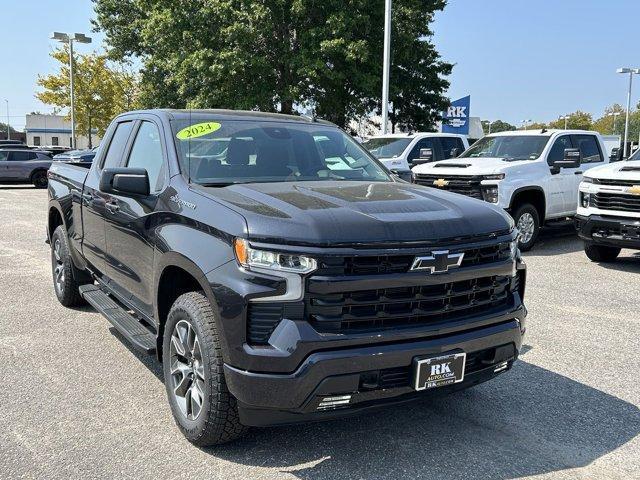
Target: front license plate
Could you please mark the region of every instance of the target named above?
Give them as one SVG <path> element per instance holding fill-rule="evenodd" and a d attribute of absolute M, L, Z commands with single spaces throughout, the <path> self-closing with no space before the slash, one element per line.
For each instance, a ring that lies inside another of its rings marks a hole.
<path fill-rule="evenodd" d="M 466 353 L 453 353 L 435 357 L 414 359 L 414 387 L 416 391 L 439 387 L 460 382 L 464 380 L 464 372 L 466 360 Z"/>
<path fill-rule="evenodd" d="M 621 228 L 621 232 L 624 238 L 636 239 L 640 239 L 640 224 L 623 224 Z"/>

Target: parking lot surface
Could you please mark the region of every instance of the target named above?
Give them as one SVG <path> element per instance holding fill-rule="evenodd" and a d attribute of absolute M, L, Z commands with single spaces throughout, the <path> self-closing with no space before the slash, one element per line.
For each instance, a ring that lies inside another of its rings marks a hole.
<path fill-rule="evenodd" d="M 521 359 L 509 373 L 471 390 L 444 397 L 427 397 L 422 401 L 340 421 L 254 430 L 239 442 L 205 450 L 191 446 L 174 425 L 166 398 L 159 362 L 131 350 L 105 319 L 88 307 L 72 310 L 58 304 L 52 286 L 48 245 L 44 244 L 47 191 L 24 187 L 0 185 L 0 364 L 3 372 L 0 393 L 0 478 L 174 478 L 231 479 L 266 478 L 332 479 L 369 478 L 505 479 L 526 477 L 547 478 L 640 478 L 640 254 L 625 250 L 616 264 L 600 265 L 589 262 L 570 227 L 547 229 L 536 248 L 525 255 L 529 270 L 527 304 L 529 309 L 528 330 Z"/>

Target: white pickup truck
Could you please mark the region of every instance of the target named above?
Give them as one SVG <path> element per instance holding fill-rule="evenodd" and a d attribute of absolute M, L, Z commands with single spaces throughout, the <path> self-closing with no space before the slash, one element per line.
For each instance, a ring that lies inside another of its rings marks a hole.
<path fill-rule="evenodd" d="M 421 164 L 455 157 L 461 153 L 469 147 L 468 139 L 462 135 L 427 132 L 410 134 L 390 134 L 370 137 L 361 144 L 366 148 L 391 171 L 407 181 L 411 181 L 411 167 Z"/>
<path fill-rule="evenodd" d="M 520 232 L 520 247 L 524 252 L 534 246 L 540 227 L 546 222 L 575 216 L 578 200 L 578 187 L 586 170 L 607 163 L 606 151 L 601 137 L 597 132 L 574 130 L 543 130 L 502 132 L 485 136 L 456 158 L 417 166 L 412 169 L 415 183 L 445 189 L 487 201 L 506 209 L 513 217 Z"/>
<path fill-rule="evenodd" d="M 576 225 L 579 235 L 584 241 L 585 253 L 591 260 L 601 262 L 611 262 L 616 260 L 622 248 L 640 249 L 640 150 L 626 161 L 612 164 L 590 170 L 579 186 L 579 201 L 576 219 Z"/>

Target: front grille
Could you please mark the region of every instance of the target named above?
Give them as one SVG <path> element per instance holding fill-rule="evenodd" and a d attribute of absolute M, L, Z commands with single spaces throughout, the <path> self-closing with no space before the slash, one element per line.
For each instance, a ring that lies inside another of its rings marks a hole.
<path fill-rule="evenodd" d="M 325 256 L 317 257 L 318 268 L 314 275 L 319 276 L 342 276 L 404 273 L 409 271 L 417 255 L 385 255 L 379 256 L 363 255 L 361 256 Z M 450 253 L 465 253 L 461 267 L 478 266 L 506 260 L 510 258 L 510 242 L 504 242 L 482 247 L 450 249 Z M 428 255 L 430 251 L 426 250 L 424 255 Z M 432 250 L 439 250 L 437 247 Z"/>
<path fill-rule="evenodd" d="M 426 186 L 437 188 L 441 188 L 445 190 L 482 200 L 483 198 L 481 186 L 482 176 L 471 176 L 467 175 L 453 176 L 444 176 L 435 174 L 415 174 L 415 183 Z M 439 187 L 433 184 L 439 180 L 443 180 L 449 184 Z"/>
<path fill-rule="evenodd" d="M 432 285 L 386 288 L 321 295 L 307 293 L 305 301 L 307 318 L 317 331 L 324 333 L 347 333 L 433 324 L 458 320 L 473 315 L 489 312 L 507 307 L 512 301 L 510 290 L 511 278 L 504 276 L 491 276 L 487 277 Z"/>
<path fill-rule="evenodd" d="M 598 209 L 622 211 L 633 212 L 640 212 L 640 196 L 635 196 L 623 194 L 605 193 L 601 192 L 595 194 L 592 198 L 593 206 Z"/>
<path fill-rule="evenodd" d="M 632 180 L 612 179 L 597 179 L 593 182 L 601 185 L 614 186 L 634 186 L 640 184 L 640 180 Z"/>

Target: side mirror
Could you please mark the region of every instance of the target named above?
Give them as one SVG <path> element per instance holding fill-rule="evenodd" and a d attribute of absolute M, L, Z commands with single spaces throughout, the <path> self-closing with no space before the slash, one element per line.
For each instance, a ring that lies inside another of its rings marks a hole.
<path fill-rule="evenodd" d="M 419 151 L 419 157 L 413 160 L 413 166 L 432 162 L 433 160 L 433 149 L 431 148 L 421 148 Z"/>
<path fill-rule="evenodd" d="M 557 169 L 566 168 L 576 168 L 580 167 L 582 156 L 580 149 L 574 148 L 568 148 L 564 150 L 564 158 L 561 160 L 554 161 L 551 166 Z"/>
<path fill-rule="evenodd" d="M 105 168 L 102 173 L 99 188 L 103 193 L 125 194 L 147 196 L 150 194 L 150 188 L 148 174 L 146 169 L 136 168 Z"/>
<path fill-rule="evenodd" d="M 460 153 L 460 149 L 456 147 L 451 149 L 450 154 L 451 158 L 456 158 Z"/>
<path fill-rule="evenodd" d="M 615 162 L 620 160 L 620 157 L 621 149 L 617 147 L 613 147 L 615 148 L 612 148 L 611 153 L 609 158 L 610 162 Z"/>

